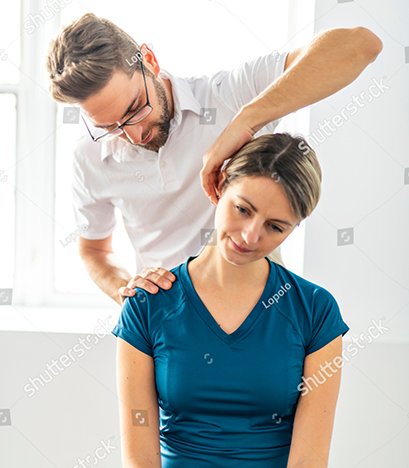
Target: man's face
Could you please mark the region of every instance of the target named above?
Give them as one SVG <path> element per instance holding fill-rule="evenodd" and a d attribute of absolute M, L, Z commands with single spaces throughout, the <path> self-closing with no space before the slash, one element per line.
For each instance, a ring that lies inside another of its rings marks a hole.
<path fill-rule="evenodd" d="M 147 99 L 143 77 L 142 73 L 135 72 L 131 79 L 121 71 L 115 71 L 110 81 L 101 91 L 93 95 L 81 104 L 81 108 L 92 124 L 106 132 L 111 130 L 122 124 L 138 110 L 146 104 Z M 147 70 L 144 63 L 146 79 L 150 103 L 153 109 L 151 113 L 139 123 L 124 127 L 124 133 L 118 137 L 134 145 L 156 152 L 166 143 L 169 134 L 170 120 L 169 104 L 164 85 L 161 80 L 157 78 Z M 150 141 L 142 143 L 148 136 Z M 152 137 L 149 136 L 152 130 Z"/>

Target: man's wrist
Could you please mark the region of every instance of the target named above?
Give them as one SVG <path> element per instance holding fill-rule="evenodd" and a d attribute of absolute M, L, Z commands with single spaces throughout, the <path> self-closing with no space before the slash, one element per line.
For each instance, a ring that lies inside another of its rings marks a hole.
<path fill-rule="evenodd" d="M 271 107 L 267 108 L 261 104 L 262 100 L 259 99 L 258 101 L 252 101 L 246 105 L 242 107 L 238 114 L 234 117 L 238 119 L 238 123 L 242 123 L 247 126 L 251 128 L 253 134 L 257 133 L 259 130 L 269 123 L 282 117 L 273 111 L 275 110 Z"/>

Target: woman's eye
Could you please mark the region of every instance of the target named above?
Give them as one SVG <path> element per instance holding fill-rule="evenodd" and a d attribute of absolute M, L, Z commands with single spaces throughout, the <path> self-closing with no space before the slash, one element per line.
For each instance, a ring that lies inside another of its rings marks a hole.
<path fill-rule="evenodd" d="M 242 207 L 237 205 L 236 207 L 239 211 L 239 212 L 243 214 L 247 213 L 247 210 Z M 240 211 L 243 210 L 245 211 Z"/>
<path fill-rule="evenodd" d="M 268 225 L 270 226 L 272 230 L 278 232 L 282 233 L 283 231 L 283 230 L 279 228 L 275 225 L 273 224 Z M 236 205 L 237 210 L 242 214 L 246 214 L 247 212 L 247 210 L 240 206 Z"/>
<path fill-rule="evenodd" d="M 282 233 L 283 231 L 275 225 L 271 224 L 270 223 L 271 228 L 276 231 Z"/>

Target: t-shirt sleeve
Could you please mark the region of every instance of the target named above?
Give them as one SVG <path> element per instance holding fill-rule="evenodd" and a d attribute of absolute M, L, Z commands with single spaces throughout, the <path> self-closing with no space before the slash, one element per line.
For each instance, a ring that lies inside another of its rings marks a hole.
<path fill-rule="evenodd" d="M 230 71 L 224 71 L 219 74 L 215 82 L 214 89 L 215 93 L 223 103 L 235 113 L 255 98 L 274 82 L 283 74 L 286 59 L 289 52 L 280 53 L 275 51 L 268 54 L 243 63 Z M 270 131 L 271 134 L 279 123 L 279 119 L 262 128 Z"/>
<path fill-rule="evenodd" d="M 349 329 L 348 325 L 344 322 L 338 305 L 331 293 L 323 288 L 319 287 L 314 290 L 313 295 L 313 301 L 311 313 L 311 330 L 309 339 L 306 348 L 306 355 L 310 354 L 322 348 L 340 335 L 344 336 Z"/>
<path fill-rule="evenodd" d="M 114 230 L 117 222 L 115 212 L 115 206 L 108 200 L 99 199 L 94 195 L 92 195 L 91 184 L 98 185 L 96 181 L 94 181 L 92 167 L 86 159 L 86 155 L 83 155 L 81 150 L 77 148 L 74 153 L 71 178 L 72 204 L 74 215 L 76 225 L 86 224 L 88 226 L 87 230 L 81 233 L 81 237 L 92 240 L 97 239 L 104 239 L 110 235 Z"/>
<path fill-rule="evenodd" d="M 151 337 L 149 331 L 150 330 L 148 313 L 149 309 L 148 304 L 148 298 L 147 293 L 139 288 L 135 288 L 136 294 L 131 297 L 127 297 L 125 300 L 117 323 L 111 332 L 116 336 L 121 338 L 142 352 L 152 357 L 153 357 L 153 350 Z"/>

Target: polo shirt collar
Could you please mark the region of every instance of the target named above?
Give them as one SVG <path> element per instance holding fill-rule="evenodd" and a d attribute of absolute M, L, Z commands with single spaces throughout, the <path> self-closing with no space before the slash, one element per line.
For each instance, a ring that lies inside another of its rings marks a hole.
<path fill-rule="evenodd" d="M 174 117 L 171 121 L 171 129 L 180 125 L 182 117 L 182 110 L 191 110 L 200 116 L 201 106 L 193 94 L 188 82 L 186 79 L 177 77 L 162 69 L 159 73 L 160 78 L 170 79 L 172 86 L 172 90 L 174 110 Z M 111 141 L 102 143 L 101 154 L 102 162 L 106 157 L 111 156 L 118 162 L 129 160 L 134 160 L 143 159 L 146 157 L 152 158 L 157 158 L 158 153 L 138 147 L 132 145 L 118 138 Z"/>

